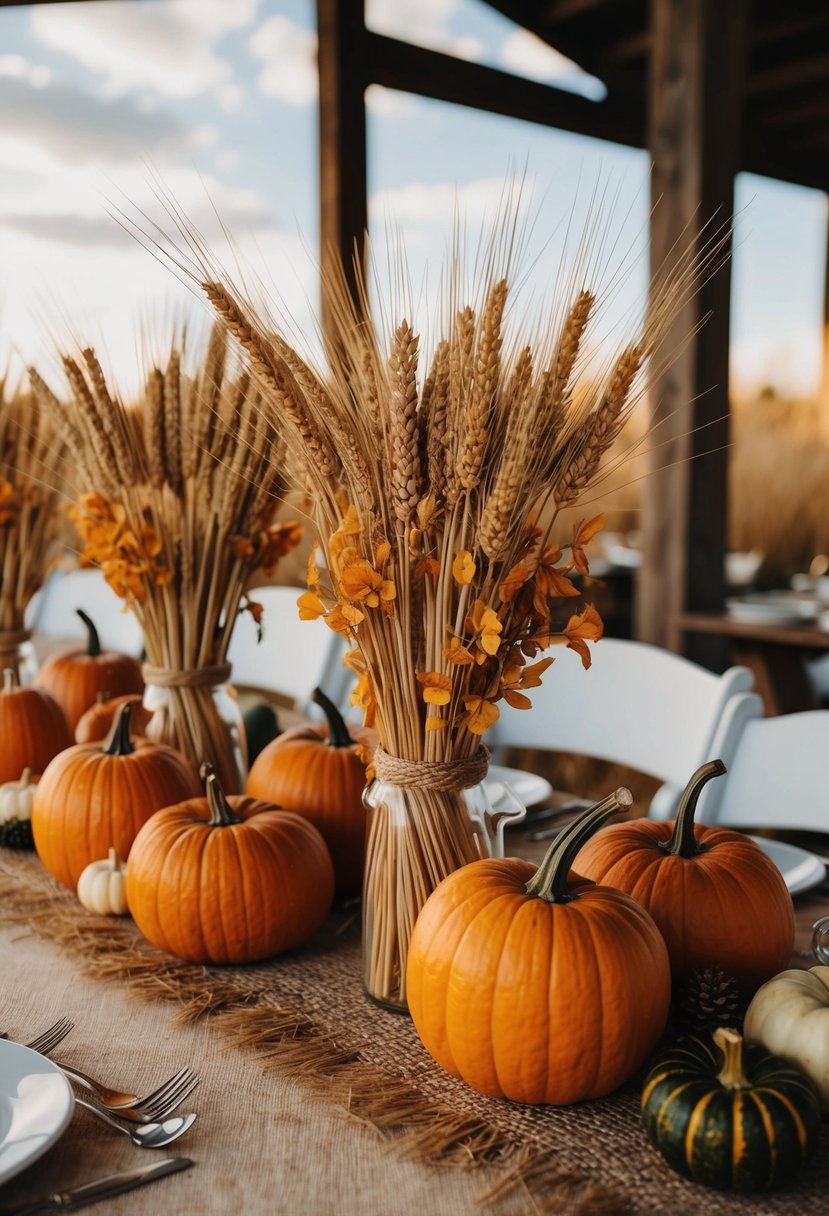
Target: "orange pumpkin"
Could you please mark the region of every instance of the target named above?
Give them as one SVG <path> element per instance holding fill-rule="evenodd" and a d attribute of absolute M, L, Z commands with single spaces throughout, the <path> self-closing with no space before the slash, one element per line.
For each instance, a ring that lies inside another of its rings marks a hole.
<path fill-rule="evenodd" d="M 252 766 L 246 784 L 247 794 L 279 805 L 308 819 L 322 833 L 334 863 L 338 895 L 348 895 L 359 891 L 362 879 L 366 824 L 366 814 L 362 799 L 366 783 L 365 766 L 358 753 L 361 743 L 349 730 L 335 705 L 317 688 L 311 697 L 324 711 L 328 723 L 302 725 L 285 732 L 265 747 Z"/>
<path fill-rule="evenodd" d="M 575 862 L 581 872 L 594 880 L 626 891 L 647 909 L 659 927 L 667 944 L 674 976 L 679 979 L 714 962 L 733 976 L 747 995 L 788 965 L 794 941 L 794 918 L 792 900 L 779 870 L 754 842 L 737 831 L 693 823 L 697 802 L 705 782 L 727 771 L 719 759 L 699 767 L 684 792 L 675 822 L 640 820 L 609 826 L 588 842 Z"/>
<path fill-rule="evenodd" d="M 153 712 L 143 707 L 141 694 L 130 694 L 125 696 L 113 697 L 106 693 L 99 693 L 96 702 L 82 715 L 75 729 L 75 742 L 80 743 L 98 742 L 107 738 L 121 705 L 128 701 L 132 705 L 131 726 L 134 734 L 145 736 Z"/>
<path fill-rule="evenodd" d="M 264 959 L 302 944 L 320 927 L 330 907 L 334 888 L 333 864 L 321 835 L 307 820 L 245 795 L 225 797 L 210 766 L 205 765 L 206 797 L 192 798 L 158 812 L 139 832 L 130 855 L 126 883 L 127 902 L 138 928 L 154 945 L 181 958 L 200 963 L 246 963 Z"/>
<path fill-rule="evenodd" d="M 515 858 L 474 861 L 449 875 L 430 896 L 417 919 L 410 945 L 406 979 L 409 1010 L 426 1049 L 445 1070 L 486 1095 L 530 1103 L 564 1104 L 602 1096 L 625 1082 L 652 1052 L 664 1028 L 670 1001 L 670 969 L 665 945 L 652 919 L 632 898 L 607 886 L 599 886 L 570 873 L 571 862 L 588 835 L 620 808 L 631 804 L 630 792 L 622 789 L 578 818 L 559 835 L 539 867 Z"/>
<path fill-rule="evenodd" d="M 0 693 L 0 783 L 18 780 L 25 769 L 40 773 L 57 754 L 72 745 L 72 734 L 65 713 L 54 697 L 46 690 L 30 687 L 19 687 L 16 671 L 7 667 L 3 673 L 3 687 Z"/>
<path fill-rule="evenodd" d="M 32 814 L 32 829 L 36 851 L 45 867 L 62 883 L 74 888 L 85 866 L 105 856 L 112 846 L 126 859 L 136 834 L 149 817 L 161 808 L 198 793 L 200 787 L 197 775 L 185 758 L 172 748 L 143 739 L 131 740 L 129 726 L 132 707 L 129 701 L 121 706 L 108 739 L 102 743 L 78 744 L 61 753 L 45 769 L 36 792 Z"/>
<path fill-rule="evenodd" d="M 141 694 L 144 687 L 140 663 L 130 656 L 112 651 L 102 651 L 98 634 L 93 622 L 85 612 L 77 610 L 88 631 L 89 638 L 86 650 L 74 650 L 50 656 L 42 666 L 36 680 L 36 685 L 50 691 L 63 707 L 73 732 L 84 712 L 95 704 L 99 693 L 106 693 L 113 697 L 125 694 Z"/>

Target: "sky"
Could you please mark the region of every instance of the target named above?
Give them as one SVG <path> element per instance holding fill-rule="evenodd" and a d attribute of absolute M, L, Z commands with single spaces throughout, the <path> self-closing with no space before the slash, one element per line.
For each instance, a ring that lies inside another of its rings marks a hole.
<path fill-rule="evenodd" d="M 167 223 L 159 194 L 171 196 L 212 245 L 222 250 L 221 225 L 233 234 L 240 261 L 260 276 L 281 304 L 294 333 L 313 341 L 316 332 L 318 232 L 315 40 L 313 0 L 101 0 L 0 9 L 0 364 L 51 366 L 56 345 L 81 340 L 105 353 L 124 392 L 136 387 L 139 364 L 185 320 L 192 329 L 208 323 L 207 307 L 112 217 L 119 209 Z M 576 247 L 592 203 L 590 229 L 604 239 L 605 331 L 615 333 L 634 323 L 644 300 L 647 277 L 648 156 L 644 153 L 374 87 L 368 92 L 370 227 L 378 262 L 383 265 L 393 230 L 405 241 L 412 288 L 399 305 L 415 314 L 415 324 L 434 328 L 437 269 L 450 242 L 454 209 L 465 215 L 471 235 L 495 209 L 508 173 L 523 176 L 527 271 L 516 309 L 538 313 L 553 295 L 567 249 Z M 732 381 L 739 391 L 773 384 L 783 392 L 814 393 L 819 379 L 827 204 L 824 194 L 741 174 L 736 183 L 736 245 L 733 264 Z M 601 98 L 603 85 L 477 0 L 366 0 L 367 22 L 376 30 Z"/>

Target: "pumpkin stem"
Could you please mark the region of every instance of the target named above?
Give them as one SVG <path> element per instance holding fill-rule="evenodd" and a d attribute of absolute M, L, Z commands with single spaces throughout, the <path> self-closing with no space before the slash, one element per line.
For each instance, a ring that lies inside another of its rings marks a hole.
<path fill-rule="evenodd" d="M 311 695 L 311 700 L 322 709 L 328 722 L 329 730 L 329 744 L 335 748 L 350 747 L 354 746 L 354 741 L 351 737 L 344 719 L 335 705 L 320 688 L 315 688 Z"/>
<path fill-rule="evenodd" d="M 19 680 L 18 675 L 15 669 L 11 667 L 7 667 L 3 669 L 3 691 L 8 692 L 12 691 L 19 686 Z"/>
<path fill-rule="evenodd" d="M 96 627 L 91 619 L 83 609 L 77 608 L 76 612 L 86 627 L 88 632 L 88 636 L 87 653 L 89 657 L 98 657 L 101 653 L 101 646 L 99 636 Z"/>
<path fill-rule="evenodd" d="M 742 1056 L 743 1038 L 736 1030 L 719 1027 L 713 1034 L 714 1042 L 724 1055 L 723 1065 L 718 1075 L 719 1082 L 727 1089 L 733 1090 L 746 1088 L 750 1086 L 750 1082 L 744 1071 Z"/>
<path fill-rule="evenodd" d="M 119 709 L 102 750 L 104 754 L 119 756 L 131 755 L 136 750 L 130 734 L 130 722 L 133 705 L 127 700 Z"/>
<path fill-rule="evenodd" d="M 633 798 L 629 789 L 622 787 L 587 810 L 562 831 L 550 847 L 535 874 L 525 885 L 526 893 L 552 903 L 568 902 L 575 898 L 568 890 L 568 878 L 573 861 L 585 842 L 606 820 L 619 811 L 626 810 L 632 805 Z"/>
<path fill-rule="evenodd" d="M 26 789 L 30 784 L 30 782 L 32 771 L 30 767 L 26 767 L 22 772 L 18 784 L 19 788 Z"/>
<path fill-rule="evenodd" d="M 690 858 L 705 850 L 707 846 L 697 841 L 694 829 L 694 817 L 699 797 L 705 784 L 714 777 L 725 774 L 727 770 L 724 762 L 719 758 L 700 766 L 690 779 L 683 793 L 671 837 L 666 841 L 661 843 L 659 847 L 669 854 L 685 858 Z"/>
<path fill-rule="evenodd" d="M 108 863 L 113 872 L 120 872 L 122 868 L 122 864 L 117 851 L 114 846 L 110 846 L 108 852 Z"/>
<path fill-rule="evenodd" d="M 208 824 L 212 827 L 225 827 L 243 822 L 240 818 L 233 813 L 211 763 L 203 762 L 200 768 L 200 776 L 204 783 L 210 814 Z"/>

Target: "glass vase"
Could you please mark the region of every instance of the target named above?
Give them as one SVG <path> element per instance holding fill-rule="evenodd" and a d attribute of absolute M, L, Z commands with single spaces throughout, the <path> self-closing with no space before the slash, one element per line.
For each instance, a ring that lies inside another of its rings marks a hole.
<path fill-rule="evenodd" d="M 38 665 L 34 647 L 26 630 L 10 632 L 0 630 L 0 673 L 9 668 L 14 671 L 20 686 L 31 685 L 38 674 Z"/>
<path fill-rule="evenodd" d="M 142 704 L 153 714 L 146 734 L 152 739 L 176 748 L 190 760 L 197 772 L 204 761 L 212 765 L 223 791 L 228 794 L 243 793 L 248 769 L 246 736 L 239 706 L 234 692 L 228 685 L 188 687 L 165 686 L 147 683 Z"/>
<path fill-rule="evenodd" d="M 504 785 L 498 785 L 498 800 L 494 806 L 485 782 L 464 790 L 434 790 L 421 786 L 400 786 L 376 779 L 367 786 L 363 799 L 368 814 L 362 909 L 363 980 L 366 993 L 375 1002 L 392 1011 L 407 1012 L 406 971 L 409 944 L 417 916 L 433 890 L 452 872 L 467 863 L 486 857 L 503 856 L 503 831 L 506 823 L 524 818 L 525 808 Z"/>

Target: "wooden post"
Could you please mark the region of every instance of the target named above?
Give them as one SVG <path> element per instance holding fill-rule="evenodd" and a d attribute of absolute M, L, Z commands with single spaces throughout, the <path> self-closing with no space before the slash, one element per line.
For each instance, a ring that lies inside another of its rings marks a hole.
<path fill-rule="evenodd" d="M 324 286 L 326 267 L 335 255 L 341 255 L 353 292 L 355 288 L 353 256 L 363 257 L 367 219 L 367 186 L 365 93 L 366 85 L 366 35 L 363 0 L 317 0 L 319 91 L 319 121 L 321 260 Z M 330 330 L 330 319 L 323 285 L 322 318 L 324 334 Z"/>
<path fill-rule="evenodd" d="M 650 384 L 652 421 L 662 423 L 654 434 L 650 473 L 643 483 L 643 561 L 637 592 L 637 633 L 640 638 L 680 651 L 683 642 L 676 618 L 681 611 L 722 609 L 725 590 L 723 566 L 726 544 L 727 502 L 728 384 L 730 265 L 727 261 L 700 289 L 672 328 L 664 347 L 666 353 L 686 344 L 666 372 Z M 741 122 L 748 43 L 748 0 L 651 0 L 652 46 L 649 88 L 649 144 L 653 161 L 652 195 L 655 206 L 651 228 L 651 257 L 654 270 L 674 256 L 676 245 L 705 241 L 717 227 L 730 222 L 733 210 L 733 180 L 739 164 Z M 727 662 L 726 646 L 718 637 L 689 637 L 686 654 L 715 670 Z M 697 322 L 711 314 L 695 338 L 687 341 Z"/>

